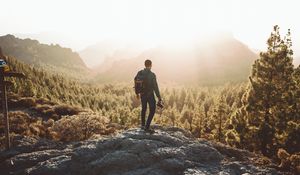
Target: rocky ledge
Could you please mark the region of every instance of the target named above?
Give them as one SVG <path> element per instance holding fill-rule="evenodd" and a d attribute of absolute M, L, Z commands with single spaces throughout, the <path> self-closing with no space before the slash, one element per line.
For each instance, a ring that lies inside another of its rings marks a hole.
<path fill-rule="evenodd" d="M 228 174 L 280 174 L 274 169 L 267 166 L 262 167 L 255 163 L 256 155 L 243 150 L 236 149 L 204 140 L 196 139 L 188 132 L 178 128 L 165 128 L 157 126 L 155 133 L 151 135 L 145 133 L 139 129 L 132 129 L 124 131 L 114 136 L 103 138 L 92 139 L 90 140 L 65 144 L 51 141 L 44 139 L 39 139 L 27 137 L 21 137 L 13 148 L 9 151 L 4 151 L 0 152 L 0 174 L 17 174 L 48 175 L 72 175 L 76 174 L 95 175 L 177 175 Z"/>

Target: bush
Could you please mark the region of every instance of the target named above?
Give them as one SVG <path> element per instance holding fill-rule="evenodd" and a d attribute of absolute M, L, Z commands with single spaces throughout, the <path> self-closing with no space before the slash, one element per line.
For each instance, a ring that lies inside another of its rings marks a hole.
<path fill-rule="evenodd" d="M 94 114 L 84 113 L 79 114 L 81 115 L 66 116 L 55 122 L 53 128 L 52 126 L 52 131 L 57 133 L 57 139 L 63 141 L 78 141 L 87 139 L 91 137 L 92 135 L 97 134 L 106 134 L 106 126 L 109 120 L 105 117 Z"/>
<path fill-rule="evenodd" d="M 53 107 L 47 104 L 39 105 L 39 104 L 33 108 L 35 111 L 41 114 L 46 114 L 46 111 L 52 108 Z"/>
<path fill-rule="evenodd" d="M 45 104 L 50 105 L 52 106 L 57 104 L 57 103 L 50 101 L 44 98 L 38 98 L 37 100 L 36 98 L 36 103 L 38 104 L 45 105 L 43 104 L 47 105 Z"/>
<path fill-rule="evenodd" d="M 53 109 L 55 113 L 56 114 L 61 116 L 64 115 L 75 115 L 80 114 L 78 113 L 83 111 L 77 107 L 75 107 L 68 105 L 56 105 L 56 107 L 55 105 Z"/>
<path fill-rule="evenodd" d="M 232 130 L 228 130 L 225 134 L 225 140 L 228 145 L 233 146 L 238 146 L 240 142 L 240 139 L 238 134 L 235 130 L 231 129 Z"/>
<path fill-rule="evenodd" d="M 54 110 L 53 107 L 47 104 L 42 104 L 44 105 L 36 105 L 38 106 L 31 108 L 35 111 L 44 118 L 44 117 L 56 120 L 60 119 L 61 118 L 57 115 L 56 115 Z"/>
<path fill-rule="evenodd" d="M 37 118 L 29 116 L 28 114 L 21 111 L 16 111 L 14 112 L 9 112 L 10 132 L 12 134 L 17 134 L 29 136 L 35 136 L 51 138 L 51 136 L 49 130 L 52 126 L 50 125 L 52 121 L 43 122 L 41 118 Z M 0 134 L 0 135 L 4 135 L 5 129 L 5 127 L 3 115 L 1 115 Z"/>
<path fill-rule="evenodd" d="M 288 170 L 290 167 L 290 160 L 289 162 L 290 155 L 287 151 L 281 148 L 280 148 L 277 153 L 277 157 L 279 158 L 281 162 L 279 166 L 281 169 Z"/>
<path fill-rule="evenodd" d="M 32 107 L 36 106 L 36 102 L 34 98 L 30 97 L 25 97 L 23 98 L 19 98 L 21 99 L 17 102 L 17 106 L 15 107 Z"/>
<path fill-rule="evenodd" d="M 293 170 L 295 174 L 300 174 L 300 153 L 296 153 L 298 154 L 294 154 L 290 157 L 292 172 Z"/>
<path fill-rule="evenodd" d="M 300 153 L 298 153 L 291 155 L 285 150 L 281 148 L 280 148 L 277 153 L 277 155 L 281 162 L 279 166 L 279 168 L 284 169 L 282 170 L 290 171 L 290 170 L 296 174 L 300 174 Z"/>

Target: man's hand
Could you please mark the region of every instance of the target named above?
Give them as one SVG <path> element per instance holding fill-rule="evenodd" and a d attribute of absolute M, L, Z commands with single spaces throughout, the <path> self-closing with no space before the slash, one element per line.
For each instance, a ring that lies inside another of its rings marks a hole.
<path fill-rule="evenodd" d="M 164 109 L 164 105 L 163 102 L 161 98 L 157 99 L 159 100 L 157 104 L 158 107 L 162 109 L 163 107 Z"/>

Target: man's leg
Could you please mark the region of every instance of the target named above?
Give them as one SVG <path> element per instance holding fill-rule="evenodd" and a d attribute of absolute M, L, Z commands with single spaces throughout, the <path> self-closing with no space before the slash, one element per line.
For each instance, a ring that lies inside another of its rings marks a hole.
<path fill-rule="evenodd" d="M 141 96 L 141 102 L 142 106 L 141 115 L 141 126 L 142 128 L 145 127 L 145 118 L 147 107 L 147 98 L 145 96 Z"/>
<path fill-rule="evenodd" d="M 155 94 L 153 94 L 149 96 L 148 101 L 150 110 L 149 113 L 147 120 L 146 126 L 145 128 L 147 131 L 150 127 L 151 122 L 155 113 L 156 105 L 156 101 L 154 95 Z"/>

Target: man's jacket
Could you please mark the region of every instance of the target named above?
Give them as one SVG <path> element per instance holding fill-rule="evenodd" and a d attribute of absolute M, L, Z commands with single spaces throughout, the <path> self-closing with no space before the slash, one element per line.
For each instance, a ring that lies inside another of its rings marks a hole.
<path fill-rule="evenodd" d="M 156 96 L 160 99 L 161 98 L 157 82 L 156 77 L 156 75 L 149 69 L 146 68 L 138 72 L 138 75 L 141 74 L 145 77 L 144 81 L 146 82 L 146 85 L 144 94 L 147 95 L 151 94 L 151 93 L 155 92 Z"/>

